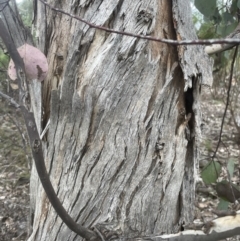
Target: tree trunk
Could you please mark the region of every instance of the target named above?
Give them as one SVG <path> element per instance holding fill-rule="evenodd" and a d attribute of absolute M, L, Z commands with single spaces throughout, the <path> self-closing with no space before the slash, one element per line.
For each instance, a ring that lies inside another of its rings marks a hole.
<path fill-rule="evenodd" d="M 50 128 L 43 140 L 45 159 L 51 180 L 59 198 L 70 215 L 79 223 L 87 227 L 95 227 L 107 234 L 116 233 L 121 239 L 148 236 L 157 234 L 179 232 L 182 224 L 192 222 L 194 215 L 195 180 L 198 166 L 198 144 L 200 136 L 200 84 L 211 84 L 211 64 L 200 46 L 178 47 L 110 33 L 93 29 L 77 20 L 51 10 L 38 1 L 37 22 L 38 34 L 38 44 L 47 55 L 49 63 L 49 74 L 43 85 L 43 129 L 50 117 Z M 190 4 L 187 0 L 173 0 L 153 1 L 145 0 L 61 1 L 49 0 L 48 4 L 81 17 L 92 23 L 114 29 L 162 38 L 175 39 L 196 39 L 191 19 Z M 83 240 L 64 224 L 50 205 L 33 168 L 31 186 L 32 206 L 34 210 L 33 232 L 29 240 Z"/>

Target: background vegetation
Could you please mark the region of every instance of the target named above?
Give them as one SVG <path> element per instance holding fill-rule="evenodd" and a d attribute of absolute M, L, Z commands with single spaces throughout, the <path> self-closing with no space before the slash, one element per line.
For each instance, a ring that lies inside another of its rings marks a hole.
<path fill-rule="evenodd" d="M 29 192 L 29 184 L 31 161 L 31 156 L 24 124 L 20 111 L 16 111 L 12 106 L 1 98 L 0 99 L 0 211 L 0 240 L 5 241 L 13 240 L 14 237 L 17 240 L 26 240 L 29 232 L 30 223 Z M 17 100 L 18 96 L 18 85 L 15 83 L 10 81 L 7 74 L 7 69 L 9 61 L 9 57 L 3 44 L 0 41 L 0 91 L 8 95 Z M 32 1 L 28 0 L 24 0 L 19 5 L 19 10 L 24 22 L 27 26 L 31 27 L 32 9 Z"/>
<path fill-rule="evenodd" d="M 214 73 L 213 71 L 214 82 L 211 91 L 210 99 L 208 99 L 208 104 L 211 101 L 213 105 L 206 105 L 208 115 L 205 118 L 205 124 L 211 126 L 215 130 L 208 129 L 204 139 L 202 143 L 203 147 L 202 154 L 202 177 L 206 187 L 210 186 L 218 198 L 218 209 L 222 209 L 227 210 L 228 208 L 238 210 L 239 206 L 230 205 L 230 203 L 235 203 L 236 199 L 240 199 L 239 184 L 239 174 L 240 158 L 239 154 L 240 140 L 240 107 L 238 102 L 240 91 L 239 70 L 240 72 L 240 60 L 239 53 L 234 68 L 229 100 L 229 104 L 224 120 L 224 109 L 227 103 L 228 91 L 230 76 L 230 67 L 232 63 L 233 55 L 233 51 L 229 50 L 218 54 L 213 55 L 214 61 Z M 192 2 L 193 14 L 193 18 L 197 31 L 199 39 L 223 38 L 229 35 L 239 26 L 240 10 L 240 0 L 196 0 Z M 222 134 L 220 132 L 221 121 L 223 124 Z M 218 149 L 216 149 L 218 144 Z"/>

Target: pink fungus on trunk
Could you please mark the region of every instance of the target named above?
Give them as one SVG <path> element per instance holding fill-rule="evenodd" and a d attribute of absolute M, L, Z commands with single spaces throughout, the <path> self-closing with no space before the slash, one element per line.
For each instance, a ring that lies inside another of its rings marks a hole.
<path fill-rule="evenodd" d="M 19 53 L 23 60 L 25 67 L 25 71 L 27 78 L 31 80 L 36 79 L 39 81 L 42 81 L 46 78 L 48 70 L 48 65 L 46 57 L 40 50 L 28 44 L 24 44 L 24 45 L 20 47 L 17 49 Z M 9 61 L 8 72 L 9 77 L 13 80 L 16 80 L 17 78 L 15 65 L 12 59 Z"/>

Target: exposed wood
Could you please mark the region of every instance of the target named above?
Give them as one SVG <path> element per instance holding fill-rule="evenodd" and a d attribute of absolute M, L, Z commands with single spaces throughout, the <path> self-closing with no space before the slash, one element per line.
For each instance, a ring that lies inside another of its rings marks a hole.
<path fill-rule="evenodd" d="M 208 54 L 212 54 L 222 52 L 229 49 L 230 49 L 237 45 L 235 44 L 212 44 L 214 45 L 206 46 L 205 48 L 205 52 Z M 231 38 L 235 39 L 239 39 L 240 37 L 240 24 L 238 24 L 238 25 L 234 31 L 225 38 L 231 39 Z"/>
<path fill-rule="evenodd" d="M 156 241 L 200 241 L 212 241 L 223 240 L 230 237 L 233 237 L 240 234 L 240 229 L 239 227 L 237 228 L 227 230 L 229 231 L 215 232 L 215 231 L 210 234 L 206 234 L 201 231 L 197 231 L 191 230 L 181 232 L 177 234 L 164 235 L 160 236 L 151 237 L 140 239 L 137 240 L 139 241 L 143 241 L 147 240 Z"/>

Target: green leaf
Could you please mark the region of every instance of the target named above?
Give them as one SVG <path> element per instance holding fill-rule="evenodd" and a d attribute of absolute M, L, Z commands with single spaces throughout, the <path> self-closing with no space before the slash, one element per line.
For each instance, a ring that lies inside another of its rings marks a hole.
<path fill-rule="evenodd" d="M 240 0 L 238 0 L 237 5 L 238 8 L 240 8 Z"/>
<path fill-rule="evenodd" d="M 223 25 L 218 26 L 217 31 L 217 33 L 221 36 L 226 36 L 232 32 L 233 32 L 236 27 L 238 23 L 236 22 L 233 23 L 228 25 L 221 26 Z"/>
<path fill-rule="evenodd" d="M 224 12 L 222 15 L 222 17 L 223 19 L 226 24 L 233 23 L 234 21 L 233 15 L 228 12 Z"/>
<path fill-rule="evenodd" d="M 229 171 L 230 178 L 234 177 L 233 176 L 234 168 L 235 162 L 234 164 L 234 159 L 230 159 L 228 162 L 227 167 L 228 173 Z"/>
<path fill-rule="evenodd" d="M 210 22 L 206 22 L 202 24 L 198 32 L 198 37 L 201 39 L 208 39 L 212 38 L 217 37 L 215 31 L 215 26 Z M 205 144 L 207 149 L 210 150 L 212 149 L 211 142 L 210 140 L 207 140 Z"/>
<path fill-rule="evenodd" d="M 222 22 L 222 17 L 221 16 L 218 9 L 216 8 L 215 7 L 214 13 L 210 16 L 210 20 L 213 20 L 214 24 L 220 24 L 221 20 Z"/>
<path fill-rule="evenodd" d="M 228 208 L 229 202 L 224 200 L 225 199 L 220 198 L 217 209 L 220 210 L 227 210 Z"/>
<path fill-rule="evenodd" d="M 235 12 L 237 9 L 237 5 L 239 1 L 240 0 L 232 0 L 232 3 L 230 8 L 230 12 Z"/>
<path fill-rule="evenodd" d="M 216 8 L 216 0 L 195 0 L 194 2 L 196 7 L 204 16 L 209 17 L 213 16 Z"/>
<path fill-rule="evenodd" d="M 234 16 L 237 12 L 239 7 L 237 6 L 240 5 L 240 0 L 232 0 L 232 2 L 231 6 L 229 10 L 232 15 Z"/>
<path fill-rule="evenodd" d="M 205 184 L 209 184 L 214 183 L 216 182 L 219 176 L 221 169 L 221 165 L 217 162 L 212 161 L 211 163 L 206 165 L 203 170 L 201 174 L 201 176 Z"/>

